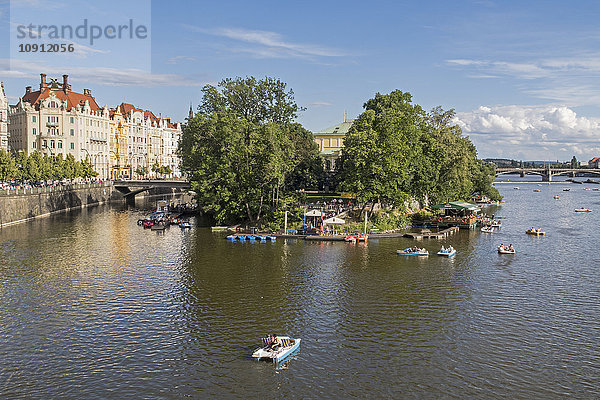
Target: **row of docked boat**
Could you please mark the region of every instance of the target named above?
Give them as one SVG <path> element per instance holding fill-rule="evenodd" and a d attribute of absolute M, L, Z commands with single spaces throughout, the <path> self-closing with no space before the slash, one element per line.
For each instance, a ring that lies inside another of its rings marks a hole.
<path fill-rule="evenodd" d="M 276 236 L 271 235 L 251 234 L 233 234 L 226 237 L 229 240 L 234 241 L 238 241 L 242 242 L 247 240 L 250 241 L 257 241 L 257 240 L 262 242 L 271 241 L 273 242 L 276 241 Z"/>
<path fill-rule="evenodd" d="M 346 242 L 350 242 L 354 243 L 364 241 L 362 242 L 366 242 L 368 239 L 368 235 L 366 234 L 349 234 L 344 237 L 344 241 Z"/>

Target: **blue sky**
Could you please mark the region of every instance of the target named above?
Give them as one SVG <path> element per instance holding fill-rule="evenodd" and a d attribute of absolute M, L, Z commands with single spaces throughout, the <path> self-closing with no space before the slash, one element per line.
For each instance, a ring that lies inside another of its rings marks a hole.
<path fill-rule="evenodd" d="M 38 85 L 40 71 L 58 79 L 64 73 L 69 74 L 74 91 L 91 88 L 99 103 L 112 106 L 125 101 L 183 121 L 191 104 L 199 104 L 202 85 L 235 76 L 278 77 L 294 90 L 298 104 L 307 108 L 298 120 L 313 132 L 341 122 L 345 110 L 350 118 L 362 112 L 362 104 L 377 92 L 386 93 L 396 89 L 411 92 L 414 101 L 428 110 L 438 105 L 457 110 L 457 121 L 477 147 L 479 156 L 545 160 L 589 159 L 600 154 L 600 27 L 600 6 L 592 1 L 430 1 L 320 2 L 242 1 L 208 2 L 134 0 L 130 2 L 103 1 L 101 7 L 74 10 L 67 1 L 14 0 L 9 22 L 14 25 L 27 16 L 34 20 L 52 13 L 80 22 L 85 17 L 105 25 L 129 16 L 151 27 L 151 41 L 104 41 L 92 46 L 82 40 L 80 53 L 60 58 L 30 57 L 6 50 L 8 40 L 0 40 L 0 59 L 11 59 L 10 70 L 0 71 L 0 75 L 12 104 L 23 94 L 25 85 Z M 8 13 L 6 0 L 0 0 L 0 28 Z"/>

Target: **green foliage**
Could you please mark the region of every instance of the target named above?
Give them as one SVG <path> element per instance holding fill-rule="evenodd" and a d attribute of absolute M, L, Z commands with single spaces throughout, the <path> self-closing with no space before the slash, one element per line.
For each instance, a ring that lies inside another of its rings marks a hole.
<path fill-rule="evenodd" d="M 29 156 L 21 151 L 15 160 L 13 155 L 3 150 L 0 150 L 0 180 L 10 180 L 15 179 L 34 182 L 42 180 L 46 181 L 53 180 L 73 179 L 77 177 L 91 177 L 99 175 L 87 160 L 82 163 L 75 160 L 72 154 L 68 154 L 65 159 L 61 153 L 52 158 L 47 155 L 42 156 L 39 152 L 32 152 Z"/>
<path fill-rule="evenodd" d="M 461 199 L 468 200 L 475 190 L 495 195 L 488 169 L 482 169 L 476 158 L 476 149 L 469 139 L 462 136 L 461 128 L 454 124 L 455 110 L 444 111 L 440 106 L 427 113 L 419 105 L 414 105 L 410 94 L 397 90 L 385 95 L 379 94 L 365 103 L 365 110 L 356 121 L 346 136 L 342 153 L 342 166 L 340 172 L 340 190 L 356 194 L 361 203 L 386 203 L 396 208 L 412 197 L 424 203 L 438 203 Z"/>
<path fill-rule="evenodd" d="M 398 212 L 394 210 L 379 210 L 371 215 L 371 221 L 374 227 L 383 231 L 396 230 L 394 229 L 404 228 L 410 225 L 410 218 L 405 214 Z"/>
<path fill-rule="evenodd" d="M 251 77 L 224 80 L 216 87 L 209 85 L 203 88 L 204 97 L 198 113 L 188 121 L 188 125 L 183 133 L 179 151 L 182 157 L 182 170 L 187 172 L 197 196 L 198 203 L 204 212 L 212 215 L 218 223 L 240 222 L 246 220 L 253 224 L 261 224 L 263 220 L 276 218 L 273 213 L 284 209 L 284 198 L 302 185 L 307 186 L 312 183 L 298 178 L 318 155 L 318 149 L 312 145 L 312 134 L 293 121 L 299 108 L 294 101 L 292 91 L 285 92 L 286 84 L 269 77 L 259 81 Z"/>
<path fill-rule="evenodd" d="M 5 181 L 9 180 L 16 179 L 18 175 L 18 170 L 15 158 L 11 154 L 2 148 L 0 151 L 0 181 Z"/>
<path fill-rule="evenodd" d="M 144 177 L 146 175 L 146 171 L 147 171 L 146 167 L 142 166 L 138 166 L 133 172 L 139 176 Z"/>

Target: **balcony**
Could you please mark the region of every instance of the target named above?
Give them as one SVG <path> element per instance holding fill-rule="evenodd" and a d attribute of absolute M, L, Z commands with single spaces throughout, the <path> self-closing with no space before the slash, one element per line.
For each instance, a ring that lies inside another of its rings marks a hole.
<path fill-rule="evenodd" d="M 60 125 L 59 124 L 58 122 L 47 122 L 46 125 L 46 127 L 51 128 L 56 128 Z"/>

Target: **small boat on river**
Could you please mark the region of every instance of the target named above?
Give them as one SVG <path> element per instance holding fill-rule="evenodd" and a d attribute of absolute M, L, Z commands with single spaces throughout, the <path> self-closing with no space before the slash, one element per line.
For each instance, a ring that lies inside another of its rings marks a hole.
<path fill-rule="evenodd" d="M 539 189 L 534 189 L 533 192 L 541 192 L 541 190 Z"/>
<path fill-rule="evenodd" d="M 570 188 L 564 188 L 563 191 L 564 191 L 567 192 L 565 191 L 570 191 Z"/>
<path fill-rule="evenodd" d="M 498 253 L 501 254 L 516 254 L 516 252 L 514 248 L 511 249 L 509 246 L 505 246 L 502 245 L 498 246 Z"/>
<path fill-rule="evenodd" d="M 554 199 L 559 199 L 559 197 L 560 196 L 556 195 L 555 194 Z"/>
<path fill-rule="evenodd" d="M 491 226 L 484 226 L 481 228 L 481 232 L 486 233 L 493 233 L 494 231 L 493 227 Z"/>
<path fill-rule="evenodd" d="M 448 248 L 442 248 L 438 253 L 437 251 L 437 255 L 441 256 L 450 257 L 454 257 L 452 256 L 456 255 L 456 250 L 451 246 Z"/>
<path fill-rule="evenodd" d="M 258 348 L 253 352 L 252 357 L 257 360 L 266 359 L 274 362 L 278 362 L 283 360 L 299 349 L 301 341 L 299 338 L 293 339 L 287 336 L 278 336 L 278 338 L 283 345 L 272 347 L 272 346 L 268 338 L 262 338 L 263 346 Z"/>
<path fill-rule="evenodd" d="M 592 212 L 592 210 L 585 208 L 581 208 L 579 209 L 575 209 L 575 212 Z"/>
<path fill-rule="evenodd" d="M 545 235 L 545 232 L 541 231 L 541 228 L 535 229 L 536 228 L 531 228 L 527 230 L 526 229 L 526 234 L 538 236 Z"/>
<path fill-rule="evenodd" d="M 397 250 L 397 254 L 399 255 L 410 256 L 427 256 L 429 255 L 428 251 L 424 248 L 418 248 L 414 247 L 416 248 L 407 248 L 403 250 Z"/>
<path fill-rule="evenodd" d="M 493 220 L 495 221 L 492 221 L 491 227 L 495 227 L 500 228 L 501 226 L 501 221 L 497 220 Z"/>

